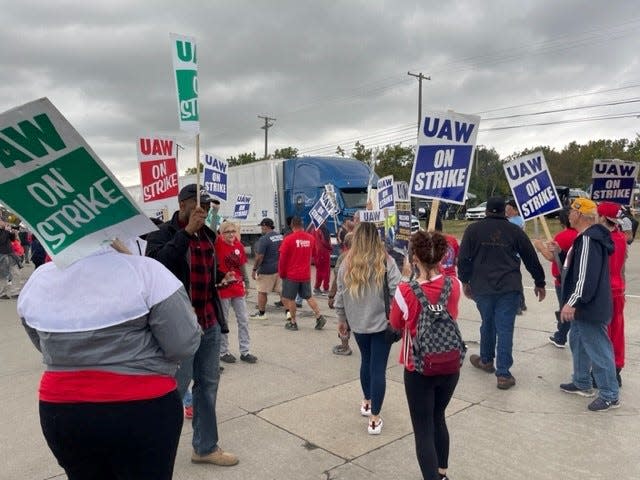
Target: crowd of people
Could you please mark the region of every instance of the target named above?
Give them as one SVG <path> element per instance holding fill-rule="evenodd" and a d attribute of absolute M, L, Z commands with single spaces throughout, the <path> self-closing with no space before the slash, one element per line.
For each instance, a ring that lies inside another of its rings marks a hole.
<path fill-rule="evenodd" d="M 560 216 L 565 228 L 552 240 L 531 242 L 517 220 L 517 207 L 496 196 L 487 201 L 486 218 L 468 226 L 459 246 L 454 236 L 443 234 L 441 222 L 433 232 L 419 231 L 411 236 L 407 253 L 401 266 L 389 255 L 377 226 L 371 223 L 345 222 L 337 236 L 341 250 L 330 282 L 329 254 L 332 246 L 325 226 L 308 233 L 300 217 L 290 218 L 290 231 L 279 234 L 270 218 L 261 220 L 262 236 L 255 246 L 256 257 L 251 275 L 237 225 L 218 216 L 219 203 L 193 184 L 180 189 L 177 212 L 147 236 L 144 256 L 116 243 L 61 270 L 51 262 L 33 272 L 18 300 L 18 312 L 33 344 L 42 352 L 47 366 L 40 383 L 40 417 L 46 441 L 70 479 L 97 478 L 171 478 L 184 415 L 193 422 L 191 462 L 233 467 L 240 459 L 219 446 L 216 404 L 222 362 L 236 363 L 229 340 L 229 313 L 232 308 L 237 325 L 240 360 L 252 365 L 259 360 L 250 350 L 249 318 L 265 320 L 269 293 L 279 295 L 285 330 L 299 331 L 297 311 L 304 299 L 315 314 L 315 330 L 322 330 L 327 323 L 314 296 L 327 296 L 328 306 L 336 310 L 339 344 L 332 348 L 335 355 L 352 355 L 351 336 L 360 352 L 359 376 L 362 393 L 359 414 L 367 418 L 367 433 L 381 435 L 388 359 L 393 341 L 401 339 L 399 362 L 404 365 L 404 387 L 415 437 L 416 456 L 424 479 L 448 479 L 449 433 L 444 414 L 458 384 L 460 364 L 440 375 L 416 367 L 423 361 L 416 354 L 427 308 L 447 312 L 446 318 L 455 323 L 462 294 L 475 302 L 481 319 L 479 352 L 468 357 L 472 367 L 495 375 L 497 388 L 504 391 L 517 385 L 512 371 L 515 316 L 524 308 L 521 263 L 532 277 L 539 302 L 545 299 L 545 274 L 535 249 L 551 262 L 558 302 L 557 331 L 549 340 L 557 347 L 571 346 L 573 365 L 571 381 L 559 386 L 563 392 L 596 398 L 587 407 L 596 412 L 620 406 L 621 371 L 624 365 L 624 263 L 628 249 L 617 204 L 578 198 Z M 8 229 L 0 229 L 0 294 L 14 296 L 4 280 L 3 264 L 17 256 L 11 249 Z M 250 278 L 256 282 L 257 312 L 249 317 L 246 300 Z M 312 258 L 316 266 L 315 289 L 311 287 Z"/>

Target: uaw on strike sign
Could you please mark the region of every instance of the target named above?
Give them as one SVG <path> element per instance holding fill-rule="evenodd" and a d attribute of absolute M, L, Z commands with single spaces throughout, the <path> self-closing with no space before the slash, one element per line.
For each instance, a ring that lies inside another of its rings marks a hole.
<path fill-rule="evenodd" d="M 0 114 L 0 202 L 21 217 L 38 238 L 57 265 L 64 266 L 92 253 L 116 237 L 127 240 L 156 229 L 152 222 L 139 210 L 134 201 L 83 139 L 48 99 L 43 98 Z"/>
<path fill-rule="evenodd" d="M 138 142 L 138 156 L 141 178 L 142 195 L 144 203 L 178 196 L 179 191 L 178 186 L 178 174 L 175 153 L 175 145 L 173 139 L 159 138 L 140 138 Z"/>
<path fill-rule="evenodd" d="M 511 160 L 503 165 L 508 182 L 520 210 L 522 217 L 526 220 L 541 216 L 559 210 L 562 206 L 546 163 L 543 153 L 540 151 Z"/>
<path fill-rule="evenodd" d="M 418 137 L 418 146 L 412 172 L 410 184 L 410 196 L 432 199 L 441 199 L 451 203 L 464 204 L 469 182 L 476 139 L 480 120 L 480 116 L 466 115 L 451 112 L 429 112 L 423 119 Z"/>

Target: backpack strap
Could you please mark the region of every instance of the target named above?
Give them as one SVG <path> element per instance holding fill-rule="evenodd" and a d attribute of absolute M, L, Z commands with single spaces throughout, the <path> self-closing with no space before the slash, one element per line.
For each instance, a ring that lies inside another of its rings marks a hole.
<path fill-rule="evenodd" d="M 409 284 L 414 294 L 419 301 L 423 310 L 428 309 L 431 304 L 424 293 L 420 285 L 416 280 L 412 280 Z"/>
<path fill-rule="evenodd" d="M 452 288 L 452 280 L 450 276 L 446 275 L 444 278 L 444 285 L 438 300 L 438 304 L 443 306 L 446 308 L 451 292 Z"/>

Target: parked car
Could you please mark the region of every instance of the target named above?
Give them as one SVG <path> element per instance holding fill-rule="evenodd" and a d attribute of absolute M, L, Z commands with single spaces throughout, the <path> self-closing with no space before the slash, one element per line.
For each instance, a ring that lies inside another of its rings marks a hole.
<path fill-rule="evenodd" d="M 487 202 L 483 202 L 475 207 L 467 208 L 465 215 L 465 220 L 475 220 L 485 218 L 486 214 L 486 206 Z"/>
<path fill-rule="evenodd" d="M 420 222 L 418 218 L 414 215 L 412 215 L 411 218 L 411 234 L 418 232 L 420 229 Z"/>
<path fill-rule="evenodd" d="M 577 198 L 590 198 L 590 194 L 585 191 L 581 189 L 577 188 L 570 188 L 569 191 L 569 201 L 570 203 Z"/>

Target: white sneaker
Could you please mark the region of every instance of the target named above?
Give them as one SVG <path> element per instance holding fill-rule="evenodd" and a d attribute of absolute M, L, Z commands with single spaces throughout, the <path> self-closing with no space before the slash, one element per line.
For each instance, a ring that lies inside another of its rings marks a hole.
<path fill-rule="evenodd" d="M 250 318 L 256 320 L 267 320 L 268 318 L 266 314 L 267 313 L 262 313 L 262 314 L 258 311 L 251 315 L 250 314 Z"/>
<path fill-rule="evenodd" d="M 364 402 L 361 403 L 360 411 L 361 415 L 366 417 L 370 417 L 371 416 L 371 412 L 370 405 Z"/>
<path fill-rule="evenodd" d="M 383 426 L 383 422 L 382 418 L 379 418 L 378 422 L 370 421 L 368 427 L 368 433 L 371 435 L 379 435 L 381 432 Z"/>

